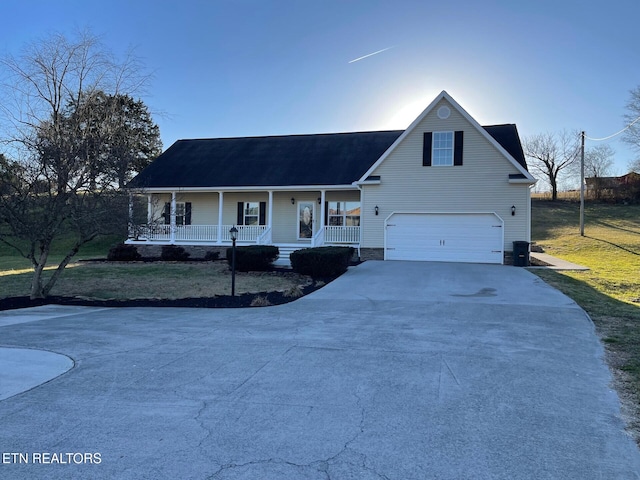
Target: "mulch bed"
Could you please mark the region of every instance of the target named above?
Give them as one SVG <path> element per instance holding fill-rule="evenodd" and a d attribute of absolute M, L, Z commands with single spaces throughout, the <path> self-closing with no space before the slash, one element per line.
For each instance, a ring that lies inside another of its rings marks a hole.
<path fill-rule="evenodd" d="M 269 306 L 285 304 L 296 300 L 302 297 L 295 297 L 285 296 L 283 292 L 274 291 L 270 292 L 246 293 L 234 297 L 230 296 L 199 297 L 175 299 L 164 299 L 98 300 L 74 297 L 56 296 L 49 296 L 44 299 L 32 300 L 27 296 L 0 298 L 0 311 L 49 305 L 66 305 L 104 307 L 168 307 L 191 308 L 243 308 L 257 306 Z M 310 285 L 301 287 L 303 295 L 307 295 L 320 288 L 336 278 L 318 278 Z M 141 258 L 141 262 L 157 262 L 161 259 L 153 257 L 154 258 Z M 88 259 L 79 262 L 110 262 L 105 259 Z M 290 272 L 290 269 L 274 267 L 271 271 Z M 187 263 L 202 261 L 204 259 L 190 259 Z M 256 305 L 251 305 L 259 296 L 261 301 Z"/>
<path fill-rule="evenodd" d="M 55 296 L 50 296 L 45 299 L 31 300 L 28 296 L 0 298 L 0 310 L 7 310 L 40 306 L 45 305 L 68 305 L 102 307 L 159 307 L 202 308 L 230 308 L 279 305 L 291 302 L 299 298 L 287 296 L 282 292 L 246 293 L 241 295 L 192 298 L 184 298 L 172 300 L 164 299 L 102 300 L 97 300 L 73 297 Z M 320 288 L 315 281 L 312 285 L 302 287 L 304 296 Z M 256 305 L 251 305 L 258 297 L 265 300 Z M 330 279 L 324 279 L 326 284 Z"/>

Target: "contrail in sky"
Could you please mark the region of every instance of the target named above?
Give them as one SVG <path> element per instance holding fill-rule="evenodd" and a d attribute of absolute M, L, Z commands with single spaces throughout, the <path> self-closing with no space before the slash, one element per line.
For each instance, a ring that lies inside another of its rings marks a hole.
<path fill-rule="evenodd" d="M 384 49 L 371 53 L 355 59 L 348 62 L 350 64 L 378 54 L 384 52 L 393 48 L 393 45 L 392 47 L 388 47 Z"/>

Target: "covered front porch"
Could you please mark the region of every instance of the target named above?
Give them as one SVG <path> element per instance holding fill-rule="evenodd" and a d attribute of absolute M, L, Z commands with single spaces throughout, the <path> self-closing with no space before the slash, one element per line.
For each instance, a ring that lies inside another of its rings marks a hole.
<path fill-rule="evenodd" d="M 332 190 L 324 189 L 317 190 L 283 191 L 274 190 L 260 191 L 163 191 L 146 192 L 146 222 L 140 222 L 140 213 L 136 215 L 134 204 L 140 209 L 141 202 L 131 201 L 128 243 L 154 245 L 188 245 L 219 246 L 232 245 L 230 231 L 233 226 L 238 230 L 236 242 L 240 245 L 273 245 L 300 248 L 328 245 L 347 245 L 359 248 L 361 235 L 360 218 L 360 191 L 351 189 Z"/>
<path fill-rule="evenodd" d="M 237 241 L 239 243 L 268 245 L 273 243 L 271 236 L 271 227 L 265 226 L 203 225 L 177 225 L 173 227 L 169 225 L 150 224 L 135 226 L 128 242 L 148 242 L 162 244 L 177 244 L 184 243 L 191 244 L 195 243 L 217 245 L 231 244 L 230 229 L 235 226 L 238 230 Z M 360 244 L 360 226 L 323 226 L 311 239 L 310 246 Z"/>

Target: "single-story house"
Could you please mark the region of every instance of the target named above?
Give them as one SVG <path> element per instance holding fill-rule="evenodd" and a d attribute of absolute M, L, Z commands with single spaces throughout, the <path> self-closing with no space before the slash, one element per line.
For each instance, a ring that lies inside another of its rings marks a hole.
<path fill-rule="evenodd" d="M 515 124 L 481 126 L 447 93 L 443 90 L 406 130 L 300 135 L 178 140 L 129 183 L 131 191 L 147 197 L 146 222 L 142 225 L 131 225 L 129 243 L 139 245 L 227 246 L 231 244 L 229 229 L 238 228 L 238 245 L 269 244 L 278 246 L 284 258 L 294 249 L 327 245 L 352 245 L 366 259 L 501 263 L 512 251 L 513 241 L 530 241 L 531 206 L 529 189 L 536 181 L 528 170 Z"/>

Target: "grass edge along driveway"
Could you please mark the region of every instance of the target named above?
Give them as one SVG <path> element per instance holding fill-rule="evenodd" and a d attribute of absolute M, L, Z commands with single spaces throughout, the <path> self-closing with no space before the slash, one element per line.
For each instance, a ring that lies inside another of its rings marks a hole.
<path fill-rule="evenodd" d="M 589 314 L 605 347 L 606 359 L 614 377 L 614 386 L 621 398 L 623 414 L 628 424 L 629 431 L 640 446 L 640 205 L 587 204 L 585 210 L 585 237 L 579 235 L 579 204 L 574 202 L 532 200 L 532 240 L 549 254 L 591 268 L 585 272 L 538 270 L 531 271 L 573 299 Z"/>

